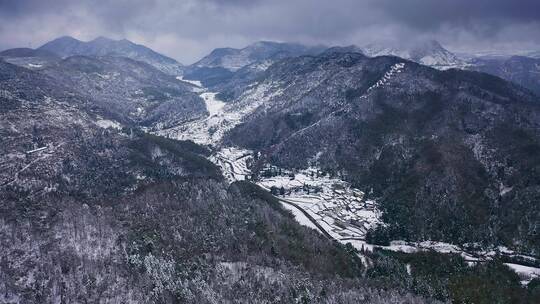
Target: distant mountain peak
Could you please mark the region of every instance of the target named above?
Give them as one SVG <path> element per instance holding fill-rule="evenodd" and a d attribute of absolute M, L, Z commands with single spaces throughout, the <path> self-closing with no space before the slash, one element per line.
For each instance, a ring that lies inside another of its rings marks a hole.
<path fill-rule="evenodd" d="M 364 54 L 362 49 L 359 47 L 355 45 L 351 45 L 347 46 L 337 46 L 331 47 L 324 51 L 324 53 L 357 53 Z"/>
<path fill-rule="evenodd" d="M 262 40 L 260 41 L 255 42 L 248 46 L 271 46 L 284 44 L 286 43 L 273 41 Z"/>
<path fill-rule="evenodd" d="M 363 47 L 363 52 L 367 55 L 373 57 L 387 55 L 395 56 L 414 61 L 422 64 L 441 69 L 444 69 L 463 66 L 464 64 L 458 57 L 443 47 L 437 40 L 431 39 L 424 40 L 419 40 L 412 42 L 407 42 L 391 41 L 371 43 Z"/>
<path fill-rule="evenodd" d="M 171 58 L 158 53 L 147 47 L 142 45 L 136 44 L 126 39 L 118 40 L 111 39 L 103 36 L 100 36 L 90 41 L 81 41 L 69 36 L 64 36 L 48 42 L 37 50 L 45 50 L 57 54 L 61 57 L 67 57 L 76 55 L 91 56 L 117 56 L 126 57 L 135 60 L 145 62 L 155 67 L 168 74 L 177 75 L 181 74 L 181 64 Z"/>
<path fill-rule="evenodd" d="M 268 60 L 274 60 L 302 55 L 312 54 L 316 54 L 324 51 L 325 47 L 317 46 L 308 46 L 296 43 L 267 41 L 264 40 L 255 42 L 243 48 L 221 48 L 213 50 L 210 54 L 206 56 L 192 66 L 194 67 L 203 68 L 223 68 L 231 71 L 235 71 L 253 63 Z"/>
<path fill-rule="evenodd" d="M 96 42 L 112 42 L 117 41 L 110 38 L 102 36 L 98 36 L 98 37 L 91 41 Z"/>
<path fill-rule="evenodd" d="M 73 37 L 68 35 L 64 35 L 64 36 L 59 37 L 53 40 L 54 41 L 74 41 L 81 42 L 81 41 Z"/>

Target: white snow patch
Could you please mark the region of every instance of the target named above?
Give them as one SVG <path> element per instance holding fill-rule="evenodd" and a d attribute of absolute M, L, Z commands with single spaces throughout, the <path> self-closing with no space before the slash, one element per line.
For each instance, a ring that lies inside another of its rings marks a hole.
<path fill-rule="evenodd" d="M 500 182 L 499 188 L 500 194 L 499 192 L 500 196 L 503 196 L 513 190 L 513 187 L 508 187 L 501 183 Z"/>
<path fill-rule="evenodd" d="M 225 133 L 240 123 L 246 115 L 250 114 L 267 101 L 282 92 L 278 90 L 274 90 L 273 84 L 263 84 L 250 89 L 241 96 L 238 101 L 233 104 L 227 104 L 217 98 L 217 93 L 207 92 L 202 88 L 200 95 L 205 102 L 209 115 L 204 118 L 188 122 L 184 124 L 167 129 L 161 130 L 156 132 L 157 135 L 173 138 L 180 140 L 192 140 L 197 143 L 207 145 L 219 145 Z M 273 92 L 271 95 L 267 92 Z"/>
<path fill-rule="evenodd" d="M 119 130 L 123 128 L 122 127 L 121 124 L 115 121 L 110 120 L 106 119 L 99 119 L 96 121 L 96 125 L 100 126 L 99 127 L 107 129 L 107 128 L 111 128 Z"/>
<path fill-rule="evenodd" d="M 226 103 L 216 98 L 217 93 L 210 92 L 206 92 L 199 95 L 203 98 L 205 102 L 207 110 L 209 113 L 210 117 L 215 116 L 217 116 L 223 113 L 223 108 L 225 107 Z"/>
<path fill-rule="evenodd" d="M 320 230 L 314 224 L 306 215 L 296 208 L 288 204 L 281 202 L 282 206 L 293 214 L 297 222 L 302 225 L 316 230 Z"/>
<path fill-rule="evenodd" d="M 32 150 L 25 151 L 27 152 L 24 153 L 29 154 L 45 150 L 49 147 L 46 146 L 42 146 L 44 147 L 40 147 Z"/>
<path fill-rule="evenodd" d="M 401 73 L 404 67 L 405 67 L 405 63 L 399 63 L 392 65 L 390 69 L 384 74 L 382 78 L 378 80 L 375 84 L 368 88 L 367 93 L 368 93 L 377 88 L 381 87 L 385 85 L 397 74 Z"/>
<path fill-rule="evenodd" d="M 509 263 L 505 263 L 505 266 L 506 265 L 513 270 L 520 276 L 521 280 L 521 284 L 525 285 L 529 283 L 532 279 L 540 277 L 540 268 L 525 266 L 517 264 Z"/>
<path fill-rule="evenodd" d="M 186 82 L 199 88 L 202 88 L 203 86 L 201 82 L 197 80 L 192 80 L 184 79 L 183 76 L 177 76 L 176 79 L 181 81 Z"/>

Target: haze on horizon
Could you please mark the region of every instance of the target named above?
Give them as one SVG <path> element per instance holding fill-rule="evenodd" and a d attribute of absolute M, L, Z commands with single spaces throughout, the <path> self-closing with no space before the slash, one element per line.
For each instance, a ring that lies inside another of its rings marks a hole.
<path fill-rule="evenodd" d="M 46 42 L 61 36 L 68 35 L 84 41 L 103 36 L 116 39 L 125 38 L 137 43 L 143 44 L 187 64 L 194 62 L 217 47 L 242 47 L 253 42 L 263 40 L 298 42 L 308 44 L 343 45 L 355 44 L 360 46 L 377 41 L 397 41 L 410 44 L 418 39 L 436 39 L 450 50 L 459 52 L 540 50 L 540 0 L 478 0 L 474 1 L 458 0 L 406 0 L 402 1 L 386 0 L 271 0 L 150 0 L 82 1 L 60 0 L 51 1 L 33 0 L 0 0 L 0 49 L 19 47 L 37 47 Z"/>

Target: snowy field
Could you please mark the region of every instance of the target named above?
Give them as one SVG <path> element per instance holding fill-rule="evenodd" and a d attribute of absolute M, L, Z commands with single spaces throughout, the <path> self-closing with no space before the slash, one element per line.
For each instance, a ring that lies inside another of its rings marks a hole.
<path fill-rule="evenodd" d="M 195 80 L 191 80 L 185 79 L 181 76 L 177 76 L 176 79 L 177 79 L 184 82 L 188 83 L 194 86 L 195 87 L 194 90 L 197 90 L 197 88 L 202 90 L 203 85 L 202 84 L 200 81 Z"/>
<path fill-rule="evenodd" d="M 519 276 L 521 280 L 521 284 L 525 285 L 529 283 L 532 279 L 540 277 L 540 268 L 530 267 L 517 264 L 509 263 L 505 263 L 506 265 L 516 272 Z"/>
<path fill-rule="evenodd" d="M 97 119 L 96 124 L 100 127 L 105 129 L 110 128 L 116 129 L 118 130 L 122 129 L 122 128 L 121 124 L 115 121 L 110 120 L 106 119 L 101 119 L 103 118 L 98 117 L 98 121 Z"/>
<path fill-rule="evenodd" d="M 277 94 L 276 93 L 270 94 L 271 86 L 258 86 L 249 90 L 240 97 L 238 102 L 232 104 L 228 104 L 220 100 L 215 92 L 210 92 L 201 86 L 203 85 L 198 81 L 185 80 L 181 77 L 177 77 L 178 80 L 191 84 L 193 87 L 193 92 L 199 93 L 199 96 L 204 100 L 208 113 L 207 117 L 197 120 L 191 121 L 181 125 L 155 132 L 156 135 L 163 136 L 180 140 L 192 140 L 198 144 L 209 145 L 219 145 L 225 133 L 240 123 L 245 116 L 251 113 L 269 99 Z"/>
<path fill-rule="evenodd" d="M 380 219 L 381 213 L 377 208 L 375 200 L 366 199 L 364 192 L 353 188 L 346 182 L 337 178 L 332 178 L 324 174 L 316 168 L 310 168 L 294 172 L 272 166 L 268 166 L 262 170 L 263 172 L 256 183 L 263 188 L 271 192 L 281 200 L 283 206 L 294 214 L 299 223 L 317 230 L 343 243 L 347 243 L 353 240 L 364 240 L 367 230 L 381 223 Z M 253 151 L 229 147 L 223 149 L 211 156 L 210 160 L 222 168 L 223 173 L 228 181 L 244 180 L 251 175 L 250 163 L 253 159 Z"/>
<path fill-rule="evenodd" d="M 296 172 L 292 172 L 274 167 L 268 167 L 265 172 L 277 172 L 277 176 L 263 177 L 257 183 L 262 187 L 268 190 L 273 190 L 278 197 L 301 208 L 311 216 L 333 238 L 345 243 L 351 239 L 365 239 L 366 231 L 376 225 L 381 224 L 380 219 L 381 214 L 373 200 L 365 199 L 364 192 L 353 188 L 346 182 L 336 178 L 329 177 L 316 168 L 310 168 Z"/>

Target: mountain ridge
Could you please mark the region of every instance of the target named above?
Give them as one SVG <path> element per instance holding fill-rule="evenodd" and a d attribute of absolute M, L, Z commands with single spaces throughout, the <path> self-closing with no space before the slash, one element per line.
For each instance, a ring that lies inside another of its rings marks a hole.
<path fill-rule="evenodd" d="M 134 43 L 126 39 L 116 40 L 111 39 L 101 36 L 87 42 L 76 39 L 70 36 L 64 36 L 45 43 L 36 50 L 43 50 L 55 53 L 64 58 L 75 55 L 104 56 L 124 56 L 135 60 L 142 61 L 150 64 L 164 72 L 174 75 L 180 74 L 183 66 L 174 59 L 161 54 L 145 46 Z"/>
<path fill-rule="evenodd" d="M 440 69 L 446 69 L 451 68 L 462 67 L 466 64 L 452 53 L 446 49 L 436 40 L 423 40 L 418 42 L 407 45 L 402 45 L 398 42 L 388 43 L 373 43 L 362 47 L 363 53 L 371 57 L 385 55 L 392 55 L 417 62 L 426 65 Z"/>
<path fill-rule="evenodd" d="M 233 72 L 256 61 L 281 59 L 290 56 L 294 56 L 317 53 L 322 51 L 325 47 L 319 46 L 307 46 L 296 43 L 265 41 L 259 41 L 242 48 L 222 48 L 214 49 L 211 53 L 192 65 L 192 67 L 199 67 L 214 68 L 219 67 L 224 68 Z"/>

